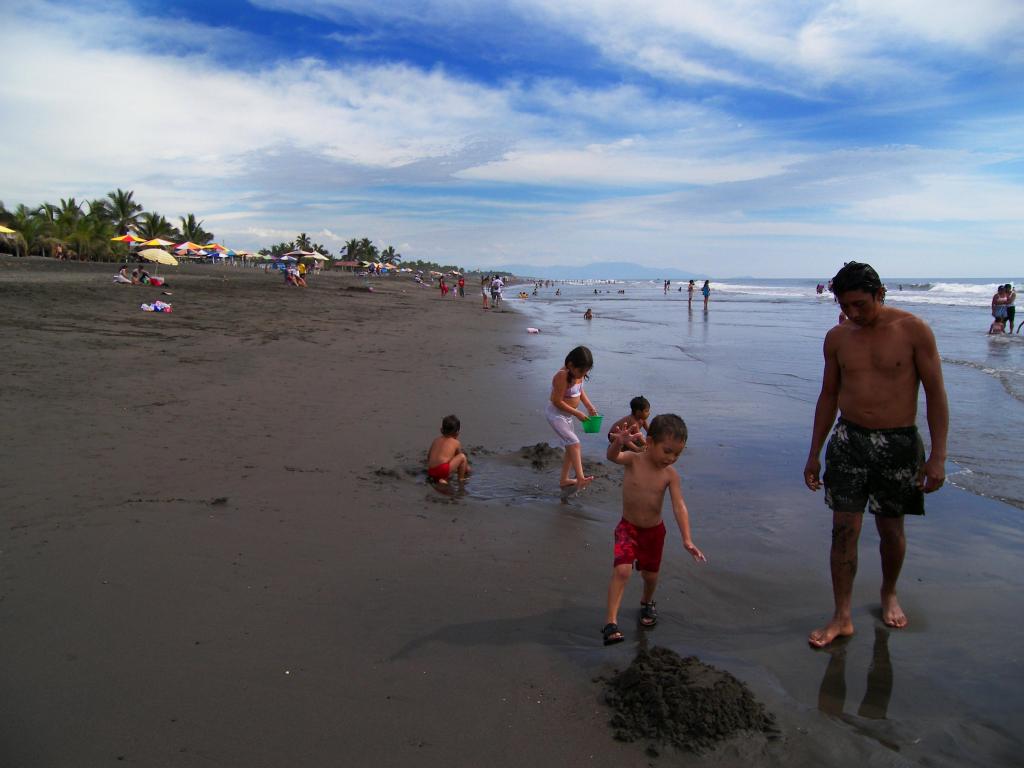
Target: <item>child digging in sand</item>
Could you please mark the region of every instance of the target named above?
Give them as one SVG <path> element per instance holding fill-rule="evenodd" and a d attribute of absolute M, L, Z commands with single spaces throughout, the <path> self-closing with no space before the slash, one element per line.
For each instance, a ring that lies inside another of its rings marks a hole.
<path fill-rule="evenodd" d="M 458 418 L 454 415 L 449 415 L 443 418 L 441 426 L 441 434 L 434 439 L 428 451 L 427 461 L 428 471 L 428 477 L 441 485 L 447 485 L 452 472 L 456 472 L 459 480 L 464 481 L 469 473 L 469 466 L 467 457 L 463 452 L 458 438 L 461 426 Z"/>
<path fill-rule="evenodd" d="M 623 486 L 623 516 L 615 531 L 614 568 L 609 588 L 606 623 L 602 630 L 604 644 L 609 645 L 623 641 L 624 637 L 617 624 L 617 616 L 625 589 L 635 564 L 643 579 L 643 593 L 639 622 L 642 629 L 654 627 L 658 619 L 654 600 L 666 532 L 661 513 L 665 492 L 669 491 L 674 514 L 681 533 L 684 547 L 697 562 L 706 562 L 706 557 L 692 541 L 687 510 L 681 491 L 679 475 L 672 466 L 685 448 L 688 433 L 684 421 L 675 414 L 662 414 L 652 419 L 645 442 L 646 450 L 638 454 L 623 449 L 639 435 L 639 427 L 620 431 L 606 451 L 608 459 L 625 467 Z"/>
<path fill-rule="evenodd" d="M 645 433 L 648 428 L 647 420 L 650 414 L 650 403 L 644 396 L 638 396 L 631 399 L 630 404 L 630 414 L 616 421 L 609 430 L 608 439 L 610 443 L 614 441 L 616 435 L 622 431 L 634 431 L 634 426 Z M 644 450 L 646 446 L 641 432 L 634 440 L 626 444 L 625 450 L 640 452 Z"/>
<path fill-rule="evenodd" d="M 583 389 L 583 382 L 593 365 L 591 350 L 584 346 L 578 346 L 567 355 L 563 366 L 553 377 L 550 398 L 545 411 L 548 422 L 554 430 L 565 452 L 559 483 L 563 490 L 569 489 L 578 492 L 593 480 L 593 476 L 584 476 L 580 440 L 574 431 L 573 418 L 585 421 L 589 416 L 578 409 L 581 403 L 587 408 L 589 415 L 597 415 L 597 411 Z M 575 471 L 575 477 L 570 478 L 570 470 Z"/>

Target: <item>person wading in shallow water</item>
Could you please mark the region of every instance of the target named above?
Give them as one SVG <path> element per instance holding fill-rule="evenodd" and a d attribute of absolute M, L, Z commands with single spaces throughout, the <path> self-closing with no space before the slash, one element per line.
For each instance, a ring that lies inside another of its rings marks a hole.
<path fill-rule="evenodd" d="M 857 549 L 865 504 L 874 515 L 879 534 L 882 571 L 881 602 L 883 623 L 892 628 L 903 628 L 909 623 L 897 600 L 896 586 L 906 551 L 903 515 L 924 513 L 923 494 L 937 490 L 944 482 L 949 409 L 934 335 L 926 323 L 906 311 L 884 306 L 884 289 L 875 270 L 868 265 L 850 261 L 834 277 L 831 288 L 849 321 L 833 327 L 825 336 L 823 381 L 815 412 L 810 448 L 804 471 L 804 482 L 812 492 L 821 488 L 819 454 L 838 410 L 840 414 L 826 451 L 825 500 L 834 513 L 830 561 L 835 607 L 831 620 L 808 636 L 811 646 L 824 647 L 840 636 L 852 635 L 851 596 L 857 565 Z M 925 462 L 923 446 L 915 424 L 919 385 L 924 386 L 931 451 Z"/>

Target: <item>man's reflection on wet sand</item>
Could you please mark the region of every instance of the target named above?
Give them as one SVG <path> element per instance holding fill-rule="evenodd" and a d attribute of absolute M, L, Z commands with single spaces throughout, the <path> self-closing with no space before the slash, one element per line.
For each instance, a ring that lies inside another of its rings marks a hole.
<path fill-rule="evenodd" d="M 868 669 L 866 690 L 857 713 L 861 717 L 869 719 L 886 719 L 893 683 L 893 673 L 888 646 L 889 630 L 876 626 L 872 661 Z M 847 639 L 832 644 L 826 651 L 830 656 L 819 690 L 818 705 L 819 710 L 834 717 L 843 717 L 846 697 L 846 683 L 845 676 Z"/>

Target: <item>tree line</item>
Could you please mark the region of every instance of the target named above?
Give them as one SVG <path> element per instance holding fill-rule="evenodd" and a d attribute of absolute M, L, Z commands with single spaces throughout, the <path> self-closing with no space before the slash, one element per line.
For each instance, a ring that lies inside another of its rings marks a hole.
<path fill-rule="evenodd" d="M 189 241 L 200 246 L 216 241 L 214 233 L 206 230 L 193 213 L 179 217 L 177 226 L 157 212 L 147 211 L 134 199 L 134 192 L 116 189 L 104 197 L 85 201 L 74 198 L 60 199 L 59 204 L 45 202 L 35 208 L 21 204 L 9 211 L 0 201 L 0 223 L 15 230 L 15 234 L 0 239 L 0 245 L 11 245 L 18 256 L 30 255 L 53 256 L 60 250 L 65 256 L 81 260 L 108 261 L 123 259 L 130 251 L 126 244 L 113 242 L 113 238 L 130 232 L 143 240 L 160 238 L 175 242 Z M 392 245 L 380 249 L 367 237 L 349 239 L 336 254 L 347 260 L 396 264 L 402 263 L 402 257 Z M 296 250 L 318 253 L 331 258 L 331 251 L 302 232 L 291 242 L 282 242 L 259 251 L 261 255 L 277 256 Z M 434 262 L 415 261 L 405 263 L 416 268 L 463 271 L 455 265 L 440 265 Z"/>
<path fill-rule="evenodd" d="M 190 213 L 179 218 L 177 227 L 159 213 L 145 210 L 134 198 L 134 192 L 117 189 L 104 197 L 81 202 L 74 198 L 60 199 L 59 204 L 45 202 L 35 208 L 20 204 L 13 210 L 8 210 L 0 201 L 0 222 L 17 232 L 7 239 L 12 242 L 16 255 L 33 255 L 54 256 L 59 248 L 65 255 L 82 260 L 108 261 L 123 258 L 128 251 L 127 246 L 110 239 L 130 232 L 145 240 L 161 238 L 177 242 L 187 240 L 201 245 L 214 242 L 214 234 L 203 227 L 203 222 Z"/>

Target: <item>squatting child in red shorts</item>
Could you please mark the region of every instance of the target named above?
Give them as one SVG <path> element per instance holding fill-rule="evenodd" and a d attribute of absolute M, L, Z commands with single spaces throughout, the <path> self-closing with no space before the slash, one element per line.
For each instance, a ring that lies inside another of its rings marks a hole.
<path fill-rule="evenodd" d="M 447 485 L 452 472 L 456 472 L 459 480 L 464 481 L 469 472 L 469 465 L 468 460 L 462 449 L 458 438 L 461 426 L 459 419 L 454 415 L 449 415 L 443 418 L 441 426 L 441 434 L 432 441 L 427 457 L 428 477 L 442 485 Z"/>
<path fill-rule="evenodd" d="M 662 414 L 652 420 L 648 428 L 645 451 L 637 453 L 626 449 L 629 443 L 642 436 L 637 426 L 617 432 L 607 451 L 607 459 L 625 467 L 623 486 L 623 517 L 615 531 L 614 568 L 608 591 L 607 622 L 602 631 L 605 646 L 624 641 L 624 636 L 617 626 L 617 615 L 627 583 L 635 564 L 643 579 L 643 595 L 640 614 L 640 627 L 651 628 L 657 623 L 654 596 L 661 562 L 666 530 L 661 514 L 666 488 L 670 495 L 674 514 L 682 536 L 684 547 L 697 562 L 706 562 L 706 557 L 692 541 L 687 508 L 682 495 L 679 476 L 673 466 L 686 446 L 687 432 L 685 422 L 676 414 Z"/>

